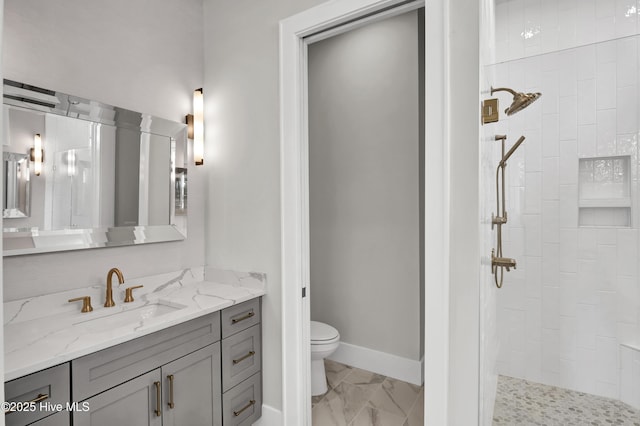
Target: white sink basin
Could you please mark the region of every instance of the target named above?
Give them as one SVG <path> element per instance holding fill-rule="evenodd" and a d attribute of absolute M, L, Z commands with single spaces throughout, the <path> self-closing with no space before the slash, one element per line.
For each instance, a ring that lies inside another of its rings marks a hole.
<path fill-rule="evenodd" d="M 122 311 L 118 311 L 111 314 L 103 315 L 96 318 L 92 318 L 85 320 L 77 321 L 74 325 L 80 326 L 92 332 L 98 332 L 130 325 L 139 325 L 141 322 L 162 316 L 187 307 L 182 305 L 157 302 Z"/>

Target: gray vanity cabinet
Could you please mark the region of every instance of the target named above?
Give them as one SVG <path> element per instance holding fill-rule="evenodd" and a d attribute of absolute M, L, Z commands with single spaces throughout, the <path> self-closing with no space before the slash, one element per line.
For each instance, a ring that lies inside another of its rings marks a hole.
<path fill-rule="evenodd" d="M 157 390 L 161 390 L 159 386 L 161 377 L 159 369 L 145 374 L 86 400 L 91 410 L 74 412 L 74 426 L 112 426 L 116 425 L 139 426 L 162 426 L 162 417 L 155 414 L 157 409 L 162 409 L 162 401 L 157 396 Z"/>
<path fill-rule="evenodd" d="M 11 413 L 5 417 L 8 426 L 68 426 L 71 422 L 75 426 L 250 426 L 261 416 L 262 396 L 261 369 L 261 330 L 260 299 L 257 298 L 97 352 L 75 359 L 70 362 L 5 383 L 5 393 L 8 401 L 28 401 L 46 396 L 47 401 L 61 404 L 73 412 Z"/>
<path fill-rule="evenodd" d="M 163 426 L 208 425 L 221 426 L 221 400 L 220 385 L 221 381 L 220 368 L 220 344 L 216 343 L 207 347 L 181 358 L 162 367 L 164 405 L 163 414 Z"/>
<path fill-rule="evenodd" d="M 124 383 L 86 400 L 89 411 L 74 411 L 74 426 L 110 426 L 114 425 L 147 426 L 221 425 L 220 362 L 219 343 L 215 343 L 163 366 L 144 375 Z"/>
<path fill-rule="evenodd" d="M 254 299 L 225 309 L 221 312 L 222 335 L 221 347 L 222 359 L 223 418 L 224 426 L 250 426 L 261 416 L 262 398 L 261 373 L 261 310 L 260 299 Z"/>
<path fill-rule="evenodd" d="M 56 414 L 54 414 L 31 424 L 31 426 L 70 426 L 70 415 L 68 411 L 63 411 Z"/>

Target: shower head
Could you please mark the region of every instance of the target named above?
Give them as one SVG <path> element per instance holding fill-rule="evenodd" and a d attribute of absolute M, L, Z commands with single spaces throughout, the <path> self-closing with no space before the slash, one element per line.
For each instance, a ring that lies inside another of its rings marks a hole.
<path fill-rule="evenodd" d="M 505 109 L 505 113 L 509 116 L 524 109 L 536 100 L 542 95 L 540 92 L 532 93 L 515 92 L 515 91 L 509 88 L 495 88 L 491 87 L 491 96 L 494 92 L 501 91 L 507 91 L 513 95 L 513 99 L 512 103 L 509 108 Z"/>

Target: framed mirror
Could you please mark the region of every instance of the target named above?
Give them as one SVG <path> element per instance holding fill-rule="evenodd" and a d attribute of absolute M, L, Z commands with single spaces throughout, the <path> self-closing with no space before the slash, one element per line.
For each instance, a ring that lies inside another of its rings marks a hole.
<path fill-rule="evenodd" d="M 3 256 L 182 240 L 187 236 L 187 146 L 186 125 L 85 99 L 12 81 L 4 80 L 4 124 L 3 144 L 5 183 L 3 245 Z"/>

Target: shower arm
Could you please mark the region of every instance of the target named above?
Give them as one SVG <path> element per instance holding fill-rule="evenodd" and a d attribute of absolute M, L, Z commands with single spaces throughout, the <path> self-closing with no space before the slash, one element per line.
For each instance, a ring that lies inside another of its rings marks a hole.
<path fill-rule="evenodd" d="M 514 96 L 518 95 L 517 94 L 513 89 L 507 88 L 495 88 L 491 87 L 491 95 L 493 95 L 495 91 L 496 92 L 501 91 L 505 91 L 510 93 Z"/>

